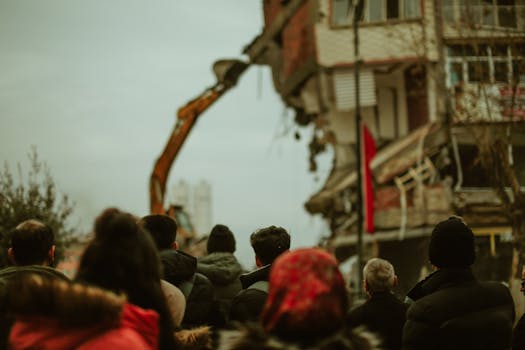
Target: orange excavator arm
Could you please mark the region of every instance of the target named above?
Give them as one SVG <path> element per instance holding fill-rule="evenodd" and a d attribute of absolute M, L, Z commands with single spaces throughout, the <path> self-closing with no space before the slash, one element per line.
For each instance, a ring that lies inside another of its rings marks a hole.
<path fill-rule="evenodd" d="M 150 179 L 150 212 L 153 214 L 165 214 L 164 203 L 167 179 L 171 168 L 181 148 L 199 116 L 205 111 L 226 92 L 236 84 L 239 78 L 249 65 L 244 62 L 236 60 L 220 60 L 215 63 L 213 67 L 217 80 L 215 85 L 207 89 L 196 98 L 190 101 L 178 110 L 176 124 L 165 146 L 163 151 L 156 161 Z"/>

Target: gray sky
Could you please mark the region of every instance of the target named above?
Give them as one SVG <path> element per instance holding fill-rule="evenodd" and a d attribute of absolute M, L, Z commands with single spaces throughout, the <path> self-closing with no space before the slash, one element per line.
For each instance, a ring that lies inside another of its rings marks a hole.
<path fill-rule="evenodd" d="M 219 58 L 241 57 L 242 48 L 262 31 L 262 5 L 260 0 L 207 0 L 197 2 L 168 0 L 0 0 L 0 160 L 14 167 L 17 162 L 27 165 L 27 155 L 32 144 L 36 146 L 41 159 L 47 162 L 58 188 L 69 195 L 76 204 L 74 222 L 82 233 L 89 230 L 94 217 L 107 206 L 116 206 L 140 216 L 148 212 L 148 182 L 154 161 L 160 153 L 174 124 L 175 110 L 216 81 L 210 67 Z M 303 139 L 298 142 L 293 139 L 293 112 L 287 111 L 273 89 L 268 68 L 251 67 L 236 87 L 202 115 L 183 148 L 170 174 L 170 184 L 182 178 L 192 184 L 204 178 L 213 185 L 213 221 L 231 226 L 238 239 L 238 255 L 245 265 L 252 264 L 248 236 L 255 229 L 273 224 L 283 226 L 291 232 L 294 246 L 312 245 L 326 230 L 321 221 L 308 216 L 303 208 L 304 201 L 321 186 L 329 168 L 329 157 L 325 156 L 317 176 L 308 173 L 307 144 L 311 130 L 300 129 Z"/>

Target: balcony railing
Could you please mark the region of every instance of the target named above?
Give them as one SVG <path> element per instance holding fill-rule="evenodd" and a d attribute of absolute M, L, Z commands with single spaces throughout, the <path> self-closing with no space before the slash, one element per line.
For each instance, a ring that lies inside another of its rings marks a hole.
<path fill-rule="evenodd" d="M 511 86 L 504 84 L 458 84 L 450 91 L 453 96 L 452 103 L 454 114 L 454 121 L 463 123 L 492 122 L 525 121 L 525 85 Z"/>
<path fill-rule="evenodd" d="M 519 31 L 525 29 L 525 6 L 522 5 L 508 6 L 485 4 L 484 5 L 454 4 L 449 5 L 443 5 L 443 19 L 446 24 L 464 26 L 471 29 L 496 28 L 514 29 Z"/>

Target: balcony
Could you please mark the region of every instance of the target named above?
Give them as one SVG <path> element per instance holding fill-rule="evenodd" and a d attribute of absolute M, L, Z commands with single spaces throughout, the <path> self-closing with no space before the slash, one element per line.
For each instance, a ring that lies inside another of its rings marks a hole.
<path fill-rule="evenodd" d="M 453 122 L 463 124 L 467 123 L 508 122 L 525 122 L 525 102 L 524 85 L 513 86 L 501 84 L 485 84 L 459 83 L 453 89 L 453 93 L 452 103 L 454 114 Z"/>
<path fill-rule="evenodd" d="M 465 3 L 461 4 L 455 1 L 444 1 L 443 8 L 443 20 L 445 24 L 453 27 L 471 30 L 476 29 L 502 29 L 520 31 L 525 30 L 525 5 L 504 6 L 493 4 L 471 4 Z M 447 2 L 450 4 L 445 4 Z"/>

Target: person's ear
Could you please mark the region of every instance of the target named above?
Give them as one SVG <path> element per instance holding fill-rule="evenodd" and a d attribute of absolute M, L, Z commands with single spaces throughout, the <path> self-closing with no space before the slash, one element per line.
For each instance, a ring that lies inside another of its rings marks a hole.
<path fill-rule="evenodd" d="M 16 265 L 16 260 L 14 254 L 13 248 L 11 246 L 8 250 L 8 257 L 10 262 L 14 265 Z"/>
<path fill-rule="evenodd" d="M 48 254 L 49 262 L 49 263 L 53 263 L 51 262 L 55 261 L 55 252 L 56 246 L 53 244 L 49 250 Z"/>
<path fill-rule="evenodd" d="M 52 245 L 48 252 L 48 258 L 49 264 L 51 264 L 53 263 L 55 258 L 55 254 L 56 246 L 54 245 Z"/>
<path fill-rule="evenodd" d="M 398 284 L 398 279 L 397 275 L 394 276 L 393 287 L 396 287 Z"/>
<path fill-rule="evenodd" d="M 178 250 L 179 246 L 177 241 L 175 241 L 171 246 L 172 249 L 174 250 Z"/>
<path fill-rule="evenodd" d="M 263 265 L 259 258 L 256 256 L 255 255 L 256 266 L 258 267 L 262 267 Z"/>

